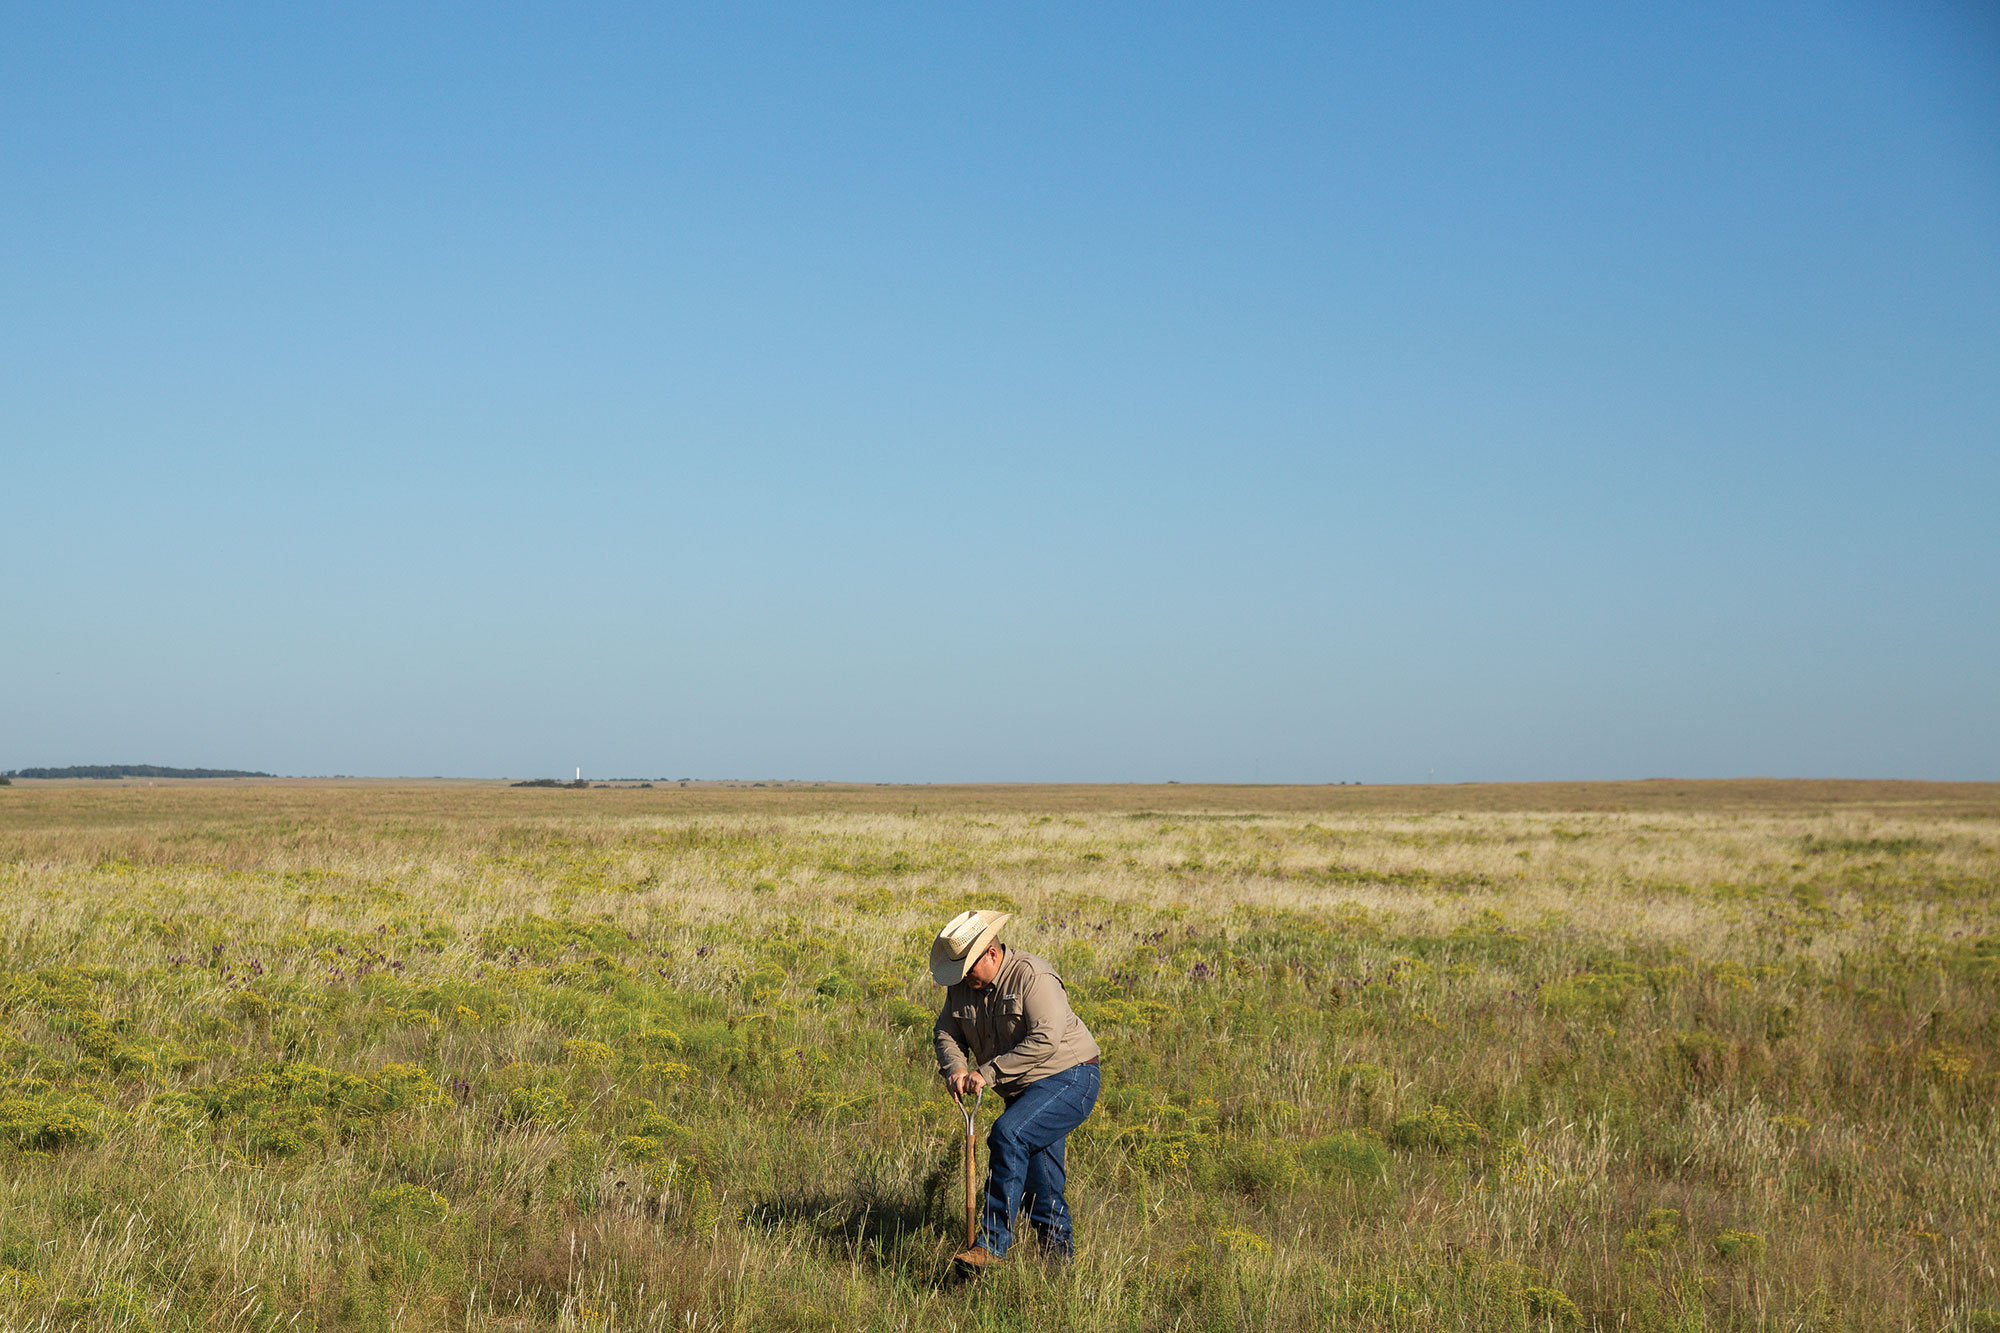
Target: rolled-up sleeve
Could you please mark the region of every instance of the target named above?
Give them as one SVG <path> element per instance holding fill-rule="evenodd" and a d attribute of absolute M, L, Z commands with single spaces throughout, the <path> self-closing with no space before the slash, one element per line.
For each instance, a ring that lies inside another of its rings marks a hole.
<path fill-rule="evenodd" d="M 979 1070 L 989 1083 L 1001 1083 L 1023 1075 L 1053 1057 L 1073 1015 L 1064 986 L 1052 973 L 1036 971 L 1022 995 L 1023 1036 L 1009 1050 L 999 1053 Z"/>

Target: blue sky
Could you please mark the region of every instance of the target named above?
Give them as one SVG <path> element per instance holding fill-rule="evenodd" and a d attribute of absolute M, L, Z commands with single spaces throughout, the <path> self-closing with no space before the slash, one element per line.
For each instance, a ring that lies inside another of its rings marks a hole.
<path fill-rule="evenodd" d="M 1445 781 L 1759 774 L 2000 779 L 2000 22 L 1989 5 L 1736 3 L 1688 6 L 706 6 L 13 6 L 0 34 L 0 766 L 138 761 L 317 773 L 984 780 Z"/>

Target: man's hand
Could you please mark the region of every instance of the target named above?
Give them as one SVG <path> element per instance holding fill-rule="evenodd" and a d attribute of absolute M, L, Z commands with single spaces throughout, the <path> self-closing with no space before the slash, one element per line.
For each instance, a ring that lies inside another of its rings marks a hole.
<path fill-rule="evenodd" d="M 957 1071 L 947 1076 L 947 1086 L 954 1096 L 962 1098 L 975 1095 L 987 1085 L 982 1075 L 977 1070 Z"/>

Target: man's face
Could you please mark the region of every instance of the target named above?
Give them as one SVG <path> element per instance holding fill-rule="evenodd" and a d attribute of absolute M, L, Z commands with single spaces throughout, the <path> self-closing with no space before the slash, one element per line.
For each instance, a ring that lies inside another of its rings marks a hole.
<path fill-rule="evenodd" d="M 1003 951 L 1000 945 L 995 941 L 965 975 L 967 983 L 972 989 L 984 989 L 990 986 L 1000 969 Z"/>

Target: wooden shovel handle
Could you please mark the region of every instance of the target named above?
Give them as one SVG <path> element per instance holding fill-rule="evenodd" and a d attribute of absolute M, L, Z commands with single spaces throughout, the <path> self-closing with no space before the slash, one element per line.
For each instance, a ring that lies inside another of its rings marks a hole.
<path fill-rule="evenodd" d="M 977 1098 L 969 1103 L 955 1092 L 954 1096 L 965 1118 L 966 1126 L 964 1161 L 965 1201 L 968 1250 L 978 1245 L 977 1215 L 976 1138 L 976 1121 L 978 1106 L 983 1100 L 984 1090 L 982 1086 Z"/>
<path fill-rule="evenodd" d="M 977 1242 L 976 1209 L 976 1150 L 974 1133 L 969 1125 L 965 1143 L 965 1158 L 964 1167 L 966 1200 L 967 1249 L 974 1247 Z"/>

